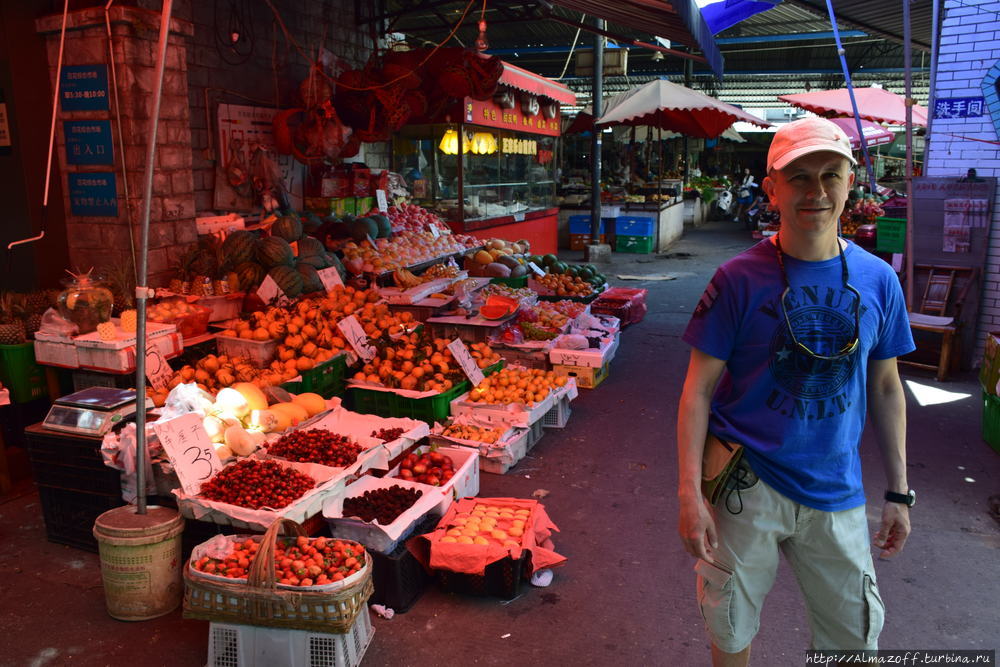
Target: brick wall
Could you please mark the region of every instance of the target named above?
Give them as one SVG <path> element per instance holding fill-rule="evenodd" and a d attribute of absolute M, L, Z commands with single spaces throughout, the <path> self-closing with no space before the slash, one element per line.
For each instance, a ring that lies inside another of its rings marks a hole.
<path fill-rule="evenodd" d="M 939 52 L 935 94 L 936 98 L 983 96 L 999 115 L 1000 102 L 992 85 L 995 65 L 1000 61 L 1000 0 L 945 0 Z M 991 117 L 987 115 L 980 118 L 956 119 L 934 119 L 926 158 L 925 175 L 939 177 L 961 177 L 971 167 L 975 167 L 979 176 L 1000 177 L 1000 146 L 982 141 L 996 142 L 1000 137 Z M 1000 329 L 1000 187 L 994 204 L 990 248 L 984 271 L 982 301 L 975 339 L 978 343 L 973 359 L 981 358 L 985 332 Z M 960 135 L 971 139 L 962 139 L 951 135 Z M 984 89 L 984 79 L 989 79 Z"/>
<path fill-rule="evenodd" d="M 187 55 L 188 99 L 190 119 L 194 204 L 199 213 L 213 210 L 215 166 L 219 153 L 216 111 L 219 103 L 284 108 L 299 106 L 298 85 L 307 75 L 310 63 L 305 56 L 313 57 L 321 45 L 351 67 L 363 65 L 372 50 L 370 31 L 356 26 L 355 7 L 368 8 L 375 3 L 357 3 L 352 0 L 316 0 L 308 3 L 295 0 L 271 0 L 292 39 L 302 48 L 302 53 L 286 39 L 271 10 L 265 2 L 227 3 L 174 0 L 174 15 L 192 22 L 194 29 Z M 369 144 L 364 147 L 364 158 L 370 167 L 387 167 L 388 151 L 386 144 Z M 244 25 L 240 53 L 229 51 L 224 42 L 228 25 Z M 233 5 L 249 11 L 248 15 L 230 14 Z M 142 0 L 158 8 L 161 0 Z"/>

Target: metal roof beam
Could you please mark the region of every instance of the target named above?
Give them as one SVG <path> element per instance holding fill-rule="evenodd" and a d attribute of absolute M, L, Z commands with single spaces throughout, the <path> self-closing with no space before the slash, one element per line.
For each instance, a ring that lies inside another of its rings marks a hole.
<path fill-rule="evenodd" d="M 736 44 L 767 42 L 780 42 L 825 39 L 832 39 L 835 34 L 831 31 L 823 31 L 819 32 L 812 32 L 788 34 L 768 35 L 754 35 L 737 37 L 719 38 L 715 40 L 717 45 Z M 841 38 L 862 37 L 869 37 L 868 33 L 858 30 L 840 31 Z"/>

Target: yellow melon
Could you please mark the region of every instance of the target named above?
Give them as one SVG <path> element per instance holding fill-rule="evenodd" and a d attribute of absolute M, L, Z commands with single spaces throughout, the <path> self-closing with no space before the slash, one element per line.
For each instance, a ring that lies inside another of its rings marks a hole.
<path fill-rule="evenodd" d="M 326 402 L 320 394 L 306 392 L 299 394 L 293 397 L 293 402 L 305 408 L 310 417 L 322 412 L 326 409 Z"/>
<path fill-rule="evenodd" d="M 291 425 L 294 426 L 300 422 L 309 418 L 309 412 L 302 406 L 292 402 L 274 404 L 270 409 L 273 412 L 282 412 L 288 416 L 291 420 Z"/>
<path fill-rule="evenodd" d="M 493 262 L 493 257 L 490 253 L 485 250 L 479 250 L 474 257 L 475 261 L 480 264 L 485 265 Z"/>
<path fill-rule="evenodd" d="M 244 396 L 251 410 L 262 410 L 267 409 L 268 405 L 267 399 L 262 390 L 256 385 L 249 382 L 241 382 L 232 384 L 230 388 L 235 390 Z"/>

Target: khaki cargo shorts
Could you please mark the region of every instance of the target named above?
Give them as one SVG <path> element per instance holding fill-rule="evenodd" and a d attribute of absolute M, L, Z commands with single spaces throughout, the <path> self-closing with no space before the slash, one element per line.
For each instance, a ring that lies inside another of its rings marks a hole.
<path fill-rule="evenodd" d="M 806 601 L 812 635 L 812 650 L 851 650 L 876 649 L 884 618 L 884 608 L 876 583 L 864 506 L 837 512 L 825 512 L 801 505 L 783 496 L 755 476 L 744 461 L 747 488 L 722 496 L 713 511 L 719 538 L 719 547 L 715 552 L 716 566 L 700 560 L 696 563 L 698 600 L 711 640 L 721 651 L 734 654 L 747 647 L 759 630 L 761 608 L 776 576 L 780 551 L 792 567 Z"/>

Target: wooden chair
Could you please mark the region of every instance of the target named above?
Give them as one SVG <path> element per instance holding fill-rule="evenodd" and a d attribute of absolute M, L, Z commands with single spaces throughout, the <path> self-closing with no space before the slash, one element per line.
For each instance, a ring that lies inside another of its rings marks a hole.
<path fill-rule="evenodd" d="M 908 313 L 911 327 L 917 339 L 917 332 L 926 332 L 941 336 L 939 349 L 933 351 L 937 357 L 936 363 L 901 358 L 898 362 L 929 370 L 935 370 L 937 381 L 944 381 L 952 370 L 956 370 L 960 359 L 961 342 L 962 310 L 971 287 L 978 277 L 979 267 L 950 266 L 919 264 L 914 267 L 916 284 L 920 284 L 922 275 L 926 275 L 922 297 L 915 310 Z M 919 339 L 917 352 L 922 351 Z"/>

